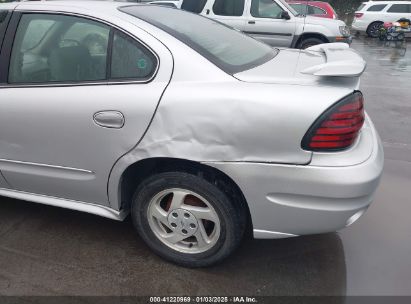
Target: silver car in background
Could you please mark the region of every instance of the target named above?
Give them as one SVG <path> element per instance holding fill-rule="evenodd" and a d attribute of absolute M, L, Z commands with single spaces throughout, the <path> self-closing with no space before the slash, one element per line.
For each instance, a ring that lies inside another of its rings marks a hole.
<path fill-rule="evenodd" d="M 183 0 L 181 7 L 182 9 L 191 11 L 219 21 L 250 35 L 257 39 L 274 47 L 288 47 L 304 49 L 314 45 L 325 43 L 340 42 L 351 43 L 352 39 L 349 28 L 343 21 L 312 16 L 307 16 L 301 15 L 297 12 L 284 0 Z"/>
<path fill-rule="evenodd" d="M 86 212 L 121 221 L 130 214 L 138 233 L 155 252 L 169 261 L 189 267 L 207 266 L 227 258 L 240 243 L 247 228 L 252 229 L 255 238 L 282 238 L 336 231 L 354 223 L 368 208 L 378 185 L 383 166 L 383 150 L 375 128 L 364 110 L 364 99 L 359 89 L 359 78 L 365 68 L 364 60 L 344 43 L 323 44 L 304 50 L 274 49 L 208 18 L 166 7 L 112 2 L 56 2 L 11 3 L 0 5 L 0 195 Z"/>

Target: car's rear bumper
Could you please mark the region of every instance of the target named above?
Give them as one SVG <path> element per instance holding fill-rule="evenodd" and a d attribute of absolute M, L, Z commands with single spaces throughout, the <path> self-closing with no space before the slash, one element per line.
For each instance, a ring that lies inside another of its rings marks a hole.
<path fill-rule="evenodd" d="M 206 163 L 224 172 L 236 182 L 242 191 L 248 203 L 253 224 L 255 238 L 280 238 L 337 231 L 353 223 L 365 212 L 372 201 L 382 173 L 384 158 L 382 144 L 371 123 L 372 131 L 369 136 L 373 137 L 371 141 L 373 146 L 371 154 L 364 161 L 351 166 L 338 166 L 288 165 L 253 163 Z"/>
<path fill-rule="evenodd" d="M 369 22 L 360 20 L 354 20 L 354 21 L 351 27 L 351 30 L 355 32 L 366 32 L 367 29 L 369 25 Z"/>

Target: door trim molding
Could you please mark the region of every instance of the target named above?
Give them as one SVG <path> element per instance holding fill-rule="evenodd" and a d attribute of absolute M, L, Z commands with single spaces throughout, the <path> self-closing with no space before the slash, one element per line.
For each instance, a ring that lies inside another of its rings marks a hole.
<path fill-rule="evenodd" d="M 7 177 L 7 172 L 27 174 L 30 175 L 44 176 L 56 178 L 61 178 L 75 180 L 91 180 L 95 178 L 95 173 L 91 171 L 87 170 L 68 167 L 50 165 L 46 164 L 42 164 L 20 161 L 10 160 L 4 159 L 0 159 L 0 171 L 4 172 Z"/>
<path fill-rule="evenodd" d="M 122 210 L 118 211 L 108 207 L 100 205 L 78 201 L 71 200 L 38 194 L 35 194 L 21 191 L 2 188 L 0 188 L 0 195 L 3 196 L 15 199 L 33 202 L 51 206 L 59 207 L 72 210 L 80 211 L 119 221 L 123 221 L 128 214 L 128 211 Z"/>
<path fill-rule="evenodd" d="M 289 37 L 293 35 L 292 33 L 283 33 L 267 32 L 263 32 L 247 31 L 243 31 L 243 33 L 251 35 L 256 35 L 273 36 L 285 36 Z"/>

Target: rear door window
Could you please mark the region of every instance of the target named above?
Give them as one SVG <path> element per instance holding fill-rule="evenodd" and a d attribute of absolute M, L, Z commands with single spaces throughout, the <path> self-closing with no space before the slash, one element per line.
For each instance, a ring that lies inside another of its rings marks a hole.
<path fill-rule="evenodd" d="M 213 11 L 215 15 L 226 16 L 242 16 L 244 11 L 245 1 L 246 0 L 216 0 L 213 6 Z"/>
<path fill-rule="evenodd" d="M 409 4 L 393 4 L 388 10 L 389 13 L 407 13 L 411 12 Z"/>
<path fill-rule="evenodd" d="M 119 31 L 115 31 L 112 46 L 111 79 L 128 79 L 145 80 L 149 79 L 154 75 L 157 65 L 157 60 L 151 51 L 150 51 L 144 46 L 130 37 Z"/>
<path fill-rule="evenodd" d="M 207 0 L 184 0 L 182 4 L 181 9 L 195 13 L 199 13 L 198 14 L 202 12 L 207 2 Z"/>
<path fill-rule="evenodd" d="M 41 83 L 64 82 L 79 82 L 101 80 L 106 79 L 107 51 L 110 28 L 106 25 L 87 19 L 71 16 L 44 14 L 24 14 L 19 23 L 13 44 L 9 69 L 9 83 Z"/>
<path fill-rule="evenodd" d="M 373 5 L 367 9 L 367 11 L 376 12 L 382 11 L 387 5 L 385 4 L 380 4 L 376 5 Z"/>

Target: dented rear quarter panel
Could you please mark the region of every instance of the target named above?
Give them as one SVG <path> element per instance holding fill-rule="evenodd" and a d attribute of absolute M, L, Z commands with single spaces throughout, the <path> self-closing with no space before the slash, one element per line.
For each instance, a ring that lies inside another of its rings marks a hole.
<path fill-rule="evenodd" d="M 180 53 L 172 52 L 175 60 L 173 78 L 166 90 L 150 125 L 144 137 L 135 148 L 118 161 L 112 171 L 109 187 L 109 196 L 112 207 L 119 208 L 119 185 L 122 172 L 130 165 L 143 159 L 161 157 L 184 159 L 200 162 L 256 162 L 306 165 L 311 162 L 312 152 L 301 149 L 301 140 L 313 122 L 330 106 L 345 96 L 353 92 L 352 88 L 331 86 L 261 83 L 254 83 L 242 81 L 224 73 L 202 74 L 194 66 L 184 65 Z"/>

